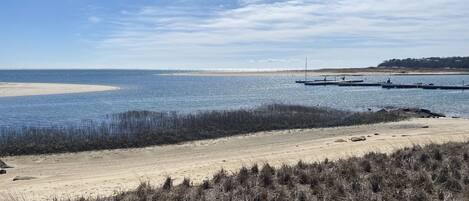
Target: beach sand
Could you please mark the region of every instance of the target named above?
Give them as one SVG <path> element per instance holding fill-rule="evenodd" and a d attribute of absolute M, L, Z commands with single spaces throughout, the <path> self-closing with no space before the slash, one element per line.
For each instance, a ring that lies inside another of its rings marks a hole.
<path fill-rule="evenodd" d="M 354 156 L 359 156 L 371 151 L 388 153 L 397 149 L 418 144 L 441 143 L 452 141 L 460 142 L 469 140 L 469 120 L 463 119 L 439 118 L 441 119 L 414 119 L 406 121 L 369 125 L 333 128 L 288 130 L 253 133 L 253 134 L 219 139 L 190 142 L 177 145 L 159 146 L 144 148 L 85 152 L 48 155 L 20 156 L 2 158 L 6 163 L 16 167 L 8 170 L 8 174 L 0 176 L 0 200 L 6 196 L 22 197 L 26 200 L 45 200 L 54 196 L 65 197 L 107 195 L 112 195 L 115 191 L 133 189 L 142 181 L 148 181 L 159 186 L 167 175 L 175 179 L 175 184 L 179 184 L 183 177 L 188 177 L 197 182 L 212 177 L 213 173 L 223 168 L 229 172 L 238 170 L 241 166 L 256 163 L 268 163 L 278 166 L 282 164 L 294 164 L 301 160 L 308 162 L 323 160 L 327 158 L 332 160 Z M 356 142 L 349 141 L 352 136 L 369 136 L 366 141 Z M 37 178 L 25 181 L 11 181 L 16 176 L 26 176 Z M 348 142 L 335 142 L 339 139 L 344 139 Z"/>
<path fill-rule="evenodd" d="M 118 87 L 99 85 L 70 84 L 48 83 L 8 83 L 0 82 L 0 97 L 30 96 L 37 95 L 65 94 L 72 93 L 96 92 L 114 90 L 120 89 Z"/>

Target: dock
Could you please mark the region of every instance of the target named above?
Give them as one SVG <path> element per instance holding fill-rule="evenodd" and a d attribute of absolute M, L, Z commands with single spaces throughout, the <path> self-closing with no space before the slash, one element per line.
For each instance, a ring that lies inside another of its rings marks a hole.
<path fill-rule="evenodd" d="M 314 86 L 322 86 L 333 85 L 341 87 L 381 87 L 385 89 L 414 89 L 416 88 L 430 90 L 469 90 L 469 85 L 442 85 L 424 84 L 420 83 L 414 84 L 397 84 L 382 82 L 365 82 L 362 80 L 343 80 L 341 81 L 309 81 L 301 82 L 305 85 Z"/>
<path fill-rule="evenodd" d="M 467 85 L 463 85 L 459 86 L 455 85 L 442 85 L 424 84 L 384 84 L 383 83 L 382 88 L 390 89 L 395 88 L 403 88 L 407 89 L 412 88 L 430 89 L 437 90 L 435 89 L 448 90 L 469 90 L 469 86 Z"/>
<path fill-rule="evenodd" d="M 333 80 L 327 79 L 326 75 L 323 79 L 318 79 L 310 81 L 307 81 L 305 75 L 305 80 L 298 80 L 294 82 L 298 83 L 311 86 L 322 86 L 333 85 L 341 87 L 381 87 L 385 89 L 412 89 L 416 88 L 432 90 L 438 90 L 436 89 L 445 90 L 469 90 L 469 85 L 464 85 L 464 81 L 462 85 L 434 85 L 433 83 L 427 84 L 422 83 L 406 84 L 393 84 L 389 78 L 386 82 L 364 82 L 364 80 L 346 80 L 345 77 L 339 80 L 335 79 Z"/>
<path fill-rule="evenodd" d="M 339 81 L 312 81 L 304 82 L 305 85 L 313 85 L 317 86 L 322 85 L 336 85 L 348 83 L 360 83 L 364 81 L 362 80 L 343 80 Z"/>
<path fill-rule="evenodd" d="M 311 83 L 315 82 L 313 83 L 319 82 L 317 83 L 333 82 L 337 82 L 337 80 L 323 79 L 318 79 L 316 80 L 309 81 L 307 80 L 296 80 L 295 83 L 299 83 L 302 84 L 307 83 Z"/>
<path fill-rule="evenodd" d="M 381 84 L 382 88 L 391 89 L 395 88 L 396 89 L 407 89 L 416 88 L 420 88 L 425 85 L 419 84 L 391 84 L 387 83 L 385 84 Z"/>
<path fill-rule="evenodd" d="M 433 89 L 450 90 L 469 90 L 469 86 L 466 85 L 462 86 L 445 86 L 429 85 L 425 85 L 420 88 L 425 89 Z"/>
<path fill-rule="evenodd" d="M 306 85 L 312 85 L 316 86 L 325 85 L 337 85 L 338 83 L 338 81 L 311 81 L 303 83 Z"/>
<path fill-rule="evenodd" d="M 339 83 L 338 86 L 345 87 L 351 87 L 355 86 L 359 87 L 374 86 L 382 86 L 382 83 L 355 83 L 351 82 L 353 83 Z"/>

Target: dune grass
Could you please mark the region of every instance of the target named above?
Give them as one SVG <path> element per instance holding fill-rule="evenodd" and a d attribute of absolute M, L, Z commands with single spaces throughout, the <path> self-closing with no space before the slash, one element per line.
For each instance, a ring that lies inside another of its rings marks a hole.
<path fill-rule="evenodd" d="M 344 160 L 307 163 L 300 161 L 295 165 L 283 165 L 279 167 L 273 167 L 268 164 L 243 167 L 235 173 L 231 173 L 221 170 L 210 179 L 194 185 L 188 177 L 175 185 L 170 176 L 158 187 L 153 186 L 148 182 L 143 182 L 139 187 L 132 191 L 118 193 L 111 197 L 99 198 L 81 198 L 76 200 L 83 201 L 175 201 L 183 200 L 187 201 L 214 200 L 239 201 L 267 201 L 296 200 L 300 201 L 313 200 L 344 200 L 357 201 L 368 200 L 401 201 L 405 200 L 414 201 L 439 200 L 469 200 L 469 143 L 449 143 L 441 145 L 429 145 L 425 147 L 416 146 L 399 150 L 391 154 L 369 153 L 362 157 L 355 157 Z"/>
<path fill-rule="evenodd" d="M 366 124 L 401 120 L 407 117 L 397 112 L 356 112 L 344 111 L 326 108 L 279 104 L 270 104 L 251 109 L 245 109 L 221 111 L 209 111 L 186 114 L 180 114 L 173 112 L 130 111 L 128 112 L 110 115 L 107 121 L 99 122 L 89 122 L 83 125 L 75 126 L 8 128 L 0 128 L 0 156 L 35 154 L 41 154 L 109 149 L 143 147 L 147 146 L 178 143 L 188 141 L 217 138 L 253 132 L 284 129 L 330 127 Z"/>

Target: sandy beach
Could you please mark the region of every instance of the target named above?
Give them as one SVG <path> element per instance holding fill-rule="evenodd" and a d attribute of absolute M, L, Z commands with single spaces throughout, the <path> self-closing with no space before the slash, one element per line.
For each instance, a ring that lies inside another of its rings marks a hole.
<path fill-rule="evenodd" d="M 293 164 L 300 160 L 309 162 L 328 159 L 337 159 L 358 156 L 371 151 L 388 153 L 400 148 L 417 144 L 440 143 L 451 141 L 466 141 L 469 137 L 469 120 L 463 119 L 439 118 L 441 119 L 413 119 L 407 121 L 369 125 L 333 128 L 288 130 L 254 133 L 247 135 L 211 140 L 206 140 L 173 145 L 133 149 L 97 151 L 48 155 L 20 156 L 2 158 L 6 163 L 15 167 L 8 170 L 8 174 L 0 176 L 0 200 L 6 200 L 8 196 L 21 197 L 27 200 L 44 200 L 56 196 L 63 197 L 109 195 L 120 190 L 134 189 L 142 181 L 150 181 L 154 184 L 160 184 L 167 175 L 175 179 L 175 184 L 179 183 L 183 177 L 189 177 L 197 183 L 206 178 L 211 178 L 212 174 L 222 168 L 231 171 L 237 170 L 243 165 L 267 162 L 277 166 L 284 163 Z M 35 177 L 35 179 L 22 181 L 11 181 L 15 176 L 24 176 Z M 368 136 L 366 141 L 356 142 L 349 141 L 352 136 Z M 335 142 L 339 139 L 347 140 L 345 142 Z"/>
<path fill-rule="evenodd" d="M 46 83 L 10 83 L 0 82 L 0 98 L 3 97 L 28 96 L 39 95 L 66 94 L 71 93 L 97 92 L 104 91 L 115 90 L 119 89 L 118 87 L 99 85 L 70 84 Z"/>

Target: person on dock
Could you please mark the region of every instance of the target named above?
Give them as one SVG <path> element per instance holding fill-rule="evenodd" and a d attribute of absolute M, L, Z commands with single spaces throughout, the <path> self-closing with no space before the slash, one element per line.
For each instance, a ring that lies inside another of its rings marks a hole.
<path fill-rule="evenodd" d="M 385 82 L 388 84 L 391 84 L 392 83 L 390 78 L 387 78 L 389 79 Z"/>

